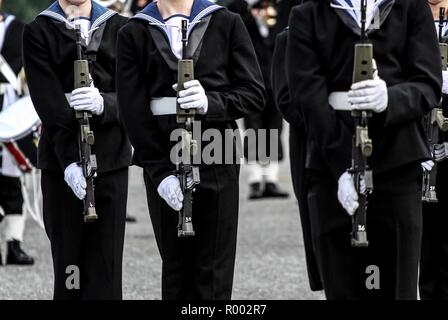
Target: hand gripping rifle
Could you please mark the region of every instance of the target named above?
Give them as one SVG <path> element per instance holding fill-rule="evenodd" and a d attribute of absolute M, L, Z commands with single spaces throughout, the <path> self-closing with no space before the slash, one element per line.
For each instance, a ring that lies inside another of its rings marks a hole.
<path fill-rule="evenodd" d="M 182 129 L 182 135 L 181 139 L 182 149 L 182 154 L 181 161 L 176 166 L 176 174 L 180 182 L 181 189 L 184 196 L 183 207 L 179 212 L 178 237 L 181 238 L 194 236 L 195 232 L 193 228 L 192 217 L 193 194 L 196 185 L 200 183 L 199 167 L 193 165 L 193 158 L 198 151 L 197 141 L 193 139 L 193 124 L 196 112 L 194 109 L 183 110 L 177 102 L 176 110 L 177 118 L 177 122 Z M 188 41 L 188 24 L 187 20 L 182 20 L 181 30 L 182 32 L 182 58 L 178 63 L 178 83 L 177 94 L 179 99 L 179 92 L 184 89 L 184 83 L 194 79 L 194 65 L 193 60 L 186 58 L 186 52 Z"/>
<path fill-rule="evenodd" d="M 444 117 L 442 108 L 441 107 L 443 101 L 443 97 L 439 107 L 435 108 L 424 118 L 425 124 L 425 129 L 433 156 L 435 151 L 434 148 L 439 143 L 440 135 L 440 131 L 444 132 L 448 131 L 448 119 Z M 437 203 L 438 201 L 436 191 L 436 187 L 437 165 L 435 165 L 431 171 L 424 171 L 423 180 L 423 188 L 422 201 L 430 203 Z M 447 71 L 448 51 L 448 44 L 443 43 L 443 30 L 446 13 L 444 7 L 441 7 L 439 14 L 439 44 L 441 55 L 441 60 L 442 70 Z"/>
<path fill-rule="evenodd" d="M 355 110 L 350 113 L 354 120 L 356 129 L 353 137 L 352 148 L 352 166 L 348 171 L 353 175 L 355 183 L 355 188 L 359 197 L 359 207 L 352 218 L 351 246 L 356 247 L 368 247 L 366 224 L 367 202 L 367 195 L 371 193 L 373 189 L 372 171 L 368 168 L 367 158 L 371 156 L 373 150 L 371 138 L 369 138 L 368 125 L 368 120 L 372 115 L 372 111 L 362 110 Z M 361 0 L 361 41 L 355 45 L 355 54 L 353 78 L 353 83 L 373 79 L 374 75 L 373 64 L 373 45 L 367 41 L 366 24 L 366 20 L 367 0 Z M 363 180 L 366 186 L 365 190 L 360 187 Z"/>
<path fill-rule="evenodd" d="M 84 203 L 84 211 L 83 213 L 85 222 L 92 222 L 98 219 L 95 207 L 94 184 L 93 178 L 96 176 L 97 169 L 96 156 L 92 154 L 91 149 L 95 141 L 94 134 L 90 127 L 89 120 L 92 116 L 90 112 L 82 111 L 80 112 L 76 111 L 76 117 L 79 124 L 78 143 L 80 162 L 87 185 L 86 190 L 86 195 L 83 201 Z M 89 69 L 89 61 L 84 59 L 83 54 L 81 35 L 81 30 L 78 24 L 75 29 L 76 35 L 77 59 L 74 63 L 74 85 L 75 89 L 85 87 L 89 87 L 91 83 Z"/>

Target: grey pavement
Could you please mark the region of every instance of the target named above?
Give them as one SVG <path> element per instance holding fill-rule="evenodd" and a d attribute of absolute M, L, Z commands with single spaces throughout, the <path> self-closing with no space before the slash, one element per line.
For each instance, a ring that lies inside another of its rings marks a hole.
<path fill-rule="evenodd" d="M 292 194 L 288 200 L 269 200 L 247 201 L 248 188 L 244 182 L 247 172 L 244 167 L 241 174 L 241 187 L 238 243 L 233 299 L 323 299 L 322 293 L 314 293 L 310 291 L 307 279 L 302 237 L 297 203 L 293 197 L 288 163 L 281 165 L 280 184 Z M 125 299 L 160 299 L 160 289 L 161 263 L 148 213 L 141 170 L 133 167 L 130 174 L 129 205 L 129 213 L 137 217 L 139 223 L 127 224 L 123 268 L 123 290 Z M 25 244 L 25 249 L 38 260 L 34 267 L 17 267 L 7 266 L 0 267 L 0 299 L 51 299 L 53 282 L 51 258 L 48 240 L 44 231 L 29 219 L 27 225 Z M 3 244 L 2 253 L 6 252 Z"/>

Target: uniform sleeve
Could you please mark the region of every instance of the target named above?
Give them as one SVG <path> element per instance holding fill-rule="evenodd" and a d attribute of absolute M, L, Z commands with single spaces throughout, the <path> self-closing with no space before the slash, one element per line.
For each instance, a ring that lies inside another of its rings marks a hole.
<path fill-rule="evenodd" d="M 336 113 L 328 104 L 328 91 L 325 74 L 319 59 L 319 55 L 314 43 L 311 18 L 311 14 L 305 14 L 302 5 L 293 9 L 290 20 L 290 28 L 288 32 L 287 59 L 288 71 L 288 81 L 290 89 L 292 108 L 299 108 L 308 133 L 328 165 L 337 180 L 350 166 L 351 156 L 350 149 L 346 146 L 351 146 L 352 136 L 350 130 L 338 117 Z"/>
<path fill-rule="evenodd" d="M 25 28 L 23 37 L 24 63 L 26 75 L 32 100 L 35 108 L 43 124 L 43 128 L 47 131 L 51 144 L 58 159 L 60 165 L 63 170 L 70 164 L 79 160 L 77 142 L 77 123 L 74 112 L 69 106 L 61 83 L 55 73 L 43 41 L 35 27 L 28 25 Z"/>
<path fill-rule="evenodd" d="M 101 93 L 102 98 L 103 96 L 104 102 L 104 110 L 103 114 L 98 117 L 97 121 L 101 124 L 105 124 L 119 121 L 118 112 L 118 107 L 117 96 L 115 92 L 110 92 L 112 93 Z"/>
<path fill-rule="evenodd" d="M 441 96 L 441 78 L 440 53 L 432 15 L 427 2 L 422 0 L 416 0 L 413 10 L 410 10 L 408 19 L 409 27 L 407 46 L 403 54 L 403 70 L 407 71 L 409 75 L 408 81 L 399 84 L 393 85 L 388 88 L 389 101 L 385 123 L 385 126 L 390 126 L 399 125 L 411 121 L 417 120 L 432 109 L 439 103 Z M 378 74 L 381 76 L 381 69 Z"/>
<path fill-rule="evenodd" d="M 114 89 L 107 92 L 102 92 L 101 95 L 104 100 L 104 111 L 102 115 L 96 117 L 97 122 L 101 125 L 111 123 L 116 123 L 120 121 L 119 114 L 117 97 L 116 90 L 116 83 L 115 81 L 113 88 Z M 112 27 L 108 29 L 110 33 L 115 34 L 117 37 L 119 29 L 125 25 L 128 19 L 117 15 L 113 19 L 111 23 Z M 112 43 L 110 46 L 110 50 L 113 50 L 116 55 L 116 42 Z M 115 56 L 114 72 L 114 76 L 116 76 L 116 56 Z"/>
<path fill-rule="evenodd" d="M 277 37 L 273 56 L 273 60 L 271 74 L 271 81 L 276 105 L 279 110 L 286 121 L 296 126 L 300 126 L 302 121 L 297 108 L 293 108 L 291 104 L 286 72 L 286 56 L 287 34 L 286 32 L 282 32 Z"/>
<path fill-rule="evenodd" d="M 135 150 L 135 156 L 137 161 L 144 169 L 156 187 L 158 186 L 163 179 L 172 174 L 174 167 L 171 163 L 169 155 L 163 142 L 165 139 L 162 135 L 155 117 L 150 113 L 149 106 L 151 98 L 149 92 L 147 83 L 148 79 L 145 76 L 140 65 L 138 55 L 138 45 L 142 45 L 143 39 L 136 40 L 132 36 L 132 25 L 129 24 L 120 30 L 118 37 L 117 62 L 117 92 L 120 118 L 123 122 L 127 130 L 131 143 Z"/>
<path fill-rule="evenodd" d="M 263 110 L 265 103 L 265 93 L 263 79 L 254 49 L 248 33 L 240 17 L 235 15 L 234 21 L 229 39 L 231 40 L 229 50 L 230 54 L 229 61 L 228 72 L 230 80 L 230 85 L 220 91 L 206 91 L 209 105 L 209 109 L 207 113 L 206 120 L 211 121 L 229 121 L 245 117 L 248 115 L 258 113 Z"/>

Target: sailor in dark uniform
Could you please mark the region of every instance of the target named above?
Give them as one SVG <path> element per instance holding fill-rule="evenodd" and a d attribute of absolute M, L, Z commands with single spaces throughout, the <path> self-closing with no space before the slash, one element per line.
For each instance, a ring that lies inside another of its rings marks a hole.
<path fill-rule="evenodd" d="M 115 89 L 116 41 L 118 31 L 125 23 L 127 19 L 91 0 L 80 1 L 60 0 L 55 2 L 24 29 L 24 63 L 32 100 L 43 124 L 42 135 L 38 151 L 38 165 L 42 170 L 43 211 L 46 231 L 51 243 L 55 279 L 54 299 L 122 299 L 122 259 L 127 197 L 128 169 L 131 159 L 131 148 L 123 127 L 119 120 Z M 82 216 L 86 182 L 79 164 L 77 137 L 79 127 L 73 110 L 84 110 L 92 113 L 91 127 L 95 135 L 95 141 L 92 151 L 97 157 L 98 175 L 95 179 L 95 195 L 98 220 L 87 224 Z M 79 24 L 82 28 L 84 53 L 90 59 L 91 87 L 74 90 L 74 74 L 73 63 L 77 58 L 75 24 Z M 64 10 L 69 10 L 74 16 L 69 19 Z"/>
<path fill-rule="evenodd" d="M 448 136 L 445 132 L 441 134 L 440 148 L 436 148 L 435 159 L 437 162 L 437 177 L 436 190 L 438 202 L 434 203 L 423 202 L 423 232 L 422 249 L 420 265 L 419 290 L 421 300 L 444 300 L 448 299 L 448 234 L 445 230 L 448 220 L 447 212 L 448 208 L 448 200 L 447 196 L 448 188 L 448 165 L 446 149 L 446 144 L 448 141 Z M 448 1 L 443 0 L 441 1 L 428 1 L 433 13 L 435 23 L 436 31 L 439 32 L 439 11 L 441 7 L 445 8 L 448 13 Z M 444 99 L 442 107 L 446 118 L 448 105 L 448 71 L 443 71 L 443 81 L 442 90 Z M 443 23 L 442 35 L 446 38 L 448 34 L 448 25 L 446 19 Z"/>
<path fill-rule="evenodd" d="M 289 87 L 287 80 L 286 55 L 287 39 L 287 29 L 277 35 L 272 65 L 271 78 L 273 92 L 275 99 L 276 105 L 286 121 L 289 123 L 289 150 L 291 173 L 294 191 L 296 197 L 298 201 L 305 253 L 309 282 L 311 290 L 316 291 L 323 289 L 316 259 L 312 243 L 311 228 L 307 197 L 307 185 L 305 165 L 307 136 L 304 123 L 298 109 L 293 107 L 290 101 Z"/>
<path fill-rule="evenodd" d="M 204 0 L 190 0 L 182 1 L 160 0 L 149 5 L 132 19 L 119 33 L 118 48 L 118 97 L 121 115 L 126 125 L 135 153 L 134 162 L 143 168 L 147 191 L 149 210 L 163 263 L 162 276 L 162 299 L 231 299 L 237 235 L 239 195 L 239 166 L 232 161 L 222 164 L 217 161 L 207 164 L 201 160 L 199 167 L 201 181 L 193 195 L 193 223 L 196 235 L 188 239 L 177 238 L 178 211 L 183 207 L 183 197 L 178 178 L 172 174 L 176 168 L 170 158 L 170 152 L 175 143 L 169 139 L 171 134 L 179 126 L 176 122 L 176 93 L 172 87 L 177 81 L 177 67 L 182 51 L 180 27 L 183 20 L 188 20 L 189 37 L 187 55 L 195 61 L 195 80 L 186 83 L 187 89 L 180 92 L 180 108 L 193 108 L 197 109 L 196 123 L 201 125 L 202 131 L 194 133 L 200 141 L 200 133 L 211 128 L 224 139 L 226 129 L 238 130 L 235 120 L 260 111 L 264 104 L 264 91 L 262 75 L 249 37 L 240 17 L 220 6 Z M 229 152 L 236 146 L 231 142 L 224 152 Z M 201 141 L 203 151 L 208 144 Z"/>
<path fill-rule="evenodd" d="M 293 107 L 300 110 L 308 137 L 306 162 L 308 185 L 308 197 L 313 241 L 327 299 L 358 299 L 369 298 L 392 299 L 416 299 L 422 228 L 421 197 L 422 172 L 421 163 L 431 158 L 421 120 L 440 100 L 441 84 L 440 55 L 431 13 L 425 0 L 392 0 L 368 1 L 368 36 L 373 45 L 377 68 L 376 79 L 352 85 L 354 46 L 360 39 L 360 1 L 321 0 L 308 2 L 293 9 L 289 25 L 287 54 L 288 76 Z M 359 205 L 352 176 L 346 171 L 351 165 L 351 150 L 354 127 L 350 112 L 351 108 L 372 109 L 373 115 L 369 122 L 369 130 L 373 143 L 373 156 L 368 160 L 373 172 L 374 192 L 368 199 L 367 224 L 369 248 L 352 248 L 350 242 L 351 216 Z M 375 22 L 370 29 L 370 20 Z"/>
<path fill-rule="evenodd" d="M 23 213 L 23 207 L 24 201 L 22 193 L 22 187 L 20 179 L 21 173 L 11 154 L 0 146 L 0 207 L 5 216 L 0 215 L 0 219 L 4 224 L 4 235 L 7 242 L 7 247 L 6 264 L 30 265 L 34 264 L 34 259 L 23 251 L 21 247 L 25 225 L 25 217 Z M 3 14 L 0 15 L 0 45 L 1 55 L 5 62 L 0 68 L 0 112 L 5 110 L 12 105 L 15 101 L 19 99 L 20 92 L 17 92 L 17 81 L 18 75 L 23 68 L 22 57 L 22 43 L 21 39 L 24 27 L 24 23 L 17 19 L 13 15 Z M 3 261 L 0 251 L 0 266 Z M 0 1 L 0 8 L 3 2 Z"/>
<path fill-rule="evenodd" d="M 273 94 L 270 81 L 270 75 L 272 63 L 272 57 L 277 29 L 276 28 L 277 23 L 286 26 L 287 18 L 280 22 L 277 21 L 277 5 L 272 0 L 233 0 L 228 6 L 229 10 L 240 14 L 252 40 L 261 68 L 265 83 L 267 95 L 266 106 L 261 113 L 250 115 L 244 119 L 245 129 L 254 130 L 258 133 L 261 130 L 266 130 L 266 139 L 259 139 L 256 144 L 245 144 L 245 152 L 249 162 L 248 169 L 249 199 L 270 198 L 283 198 L 288 197 L 288 193 L 280 189 L 278 184 L 279 176 L 279 163 L 283 158 L 283 147 L 281 139 L 283 120 L 275 105 Z M 277 150 L 270 150 L 271 130 L 276 130 L 278 134 L 278 139 L 275 145 L 278 146 Z M 269 163 L 263 163 L 263 160 L 257 156 L 265 150 Z M 250 156 L 253 151 L 249 148 L 256 148 L 257 159 L 250 159 Z M 288 0 L 284 0 L 280 2 L 285 5 L 295 2 Z M 257 160 L 255 164 L 253 160 Z"/>

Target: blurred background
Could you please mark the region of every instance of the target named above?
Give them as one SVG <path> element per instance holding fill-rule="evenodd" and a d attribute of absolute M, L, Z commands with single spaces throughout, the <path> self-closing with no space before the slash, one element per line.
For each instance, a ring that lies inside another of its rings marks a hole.
<path fill-rule="evenodd" d="M 47 6 L 53 2 L 52 0 L 4 0 L 3 3 L 4 11 L 13 14 L 22 20 L 27 22 L 33 20 L 36 15 L 40 12 L 44 10 Z"/>

